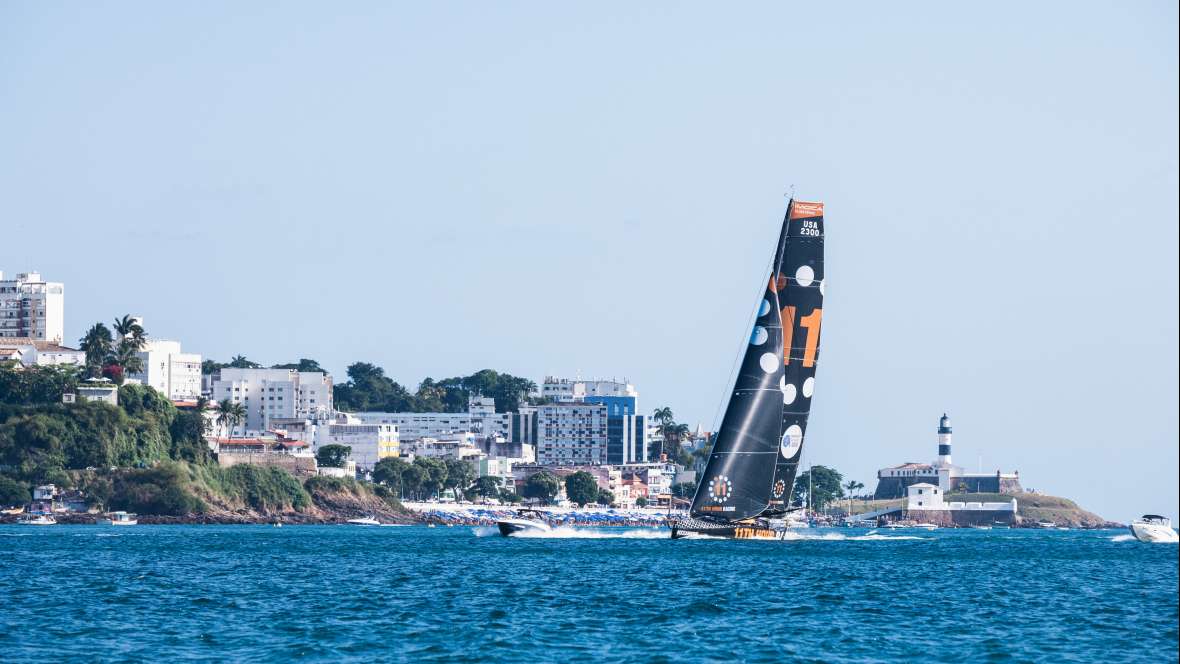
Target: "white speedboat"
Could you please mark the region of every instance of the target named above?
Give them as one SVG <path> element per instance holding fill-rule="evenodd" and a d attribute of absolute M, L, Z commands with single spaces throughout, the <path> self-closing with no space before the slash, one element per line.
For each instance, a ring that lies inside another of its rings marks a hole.
<path fill-rule="evenodd" d="M 928 523 L 918 523 L 911 526 L 916 529 L 927 530 L 929 531 L 937 529 L 940 527 L 936 524 Z"/>
<path fill-rule="evenodd" d="M 553 529 L 543 519 L 543 511 L 522 509 L 517 512 L 517 517 L 501 519 L 497 523 L 500 534 L 506 537 L 522 533 L 542 533 L 549 532 Z"/>
<path fill-rule="evenodd" d="M 352 525 L 371 526 L 378 526 L 382 525 L 376 518 L 369 516 L 367 517 L 362 517 L 349 519 L 345 522 Z"/>
<path fill-rule="evenodd" d="M 130 526 L 137 525 L 138 522 L 135 514 L 122 511 L 111 512 L 107 517 L 98 520 L 98 525 L 121 526 Z"/>
<path fill-rule="evenodd" d="M 1180 541 L 1177 533 L 1172 527 L 1170 519 L 1164 516 L 1147 514 L 1132 522 L 1130 528 L 1133 535 L 1142 542 L 1163 543 L 1172 543 Z"/>
<path fill-rule="evenodd" d="M 54 525 L 58 524 L 52 515 L 42 515 L 29 515 L 17 521 L 17 525 L 45 526 Z"/>

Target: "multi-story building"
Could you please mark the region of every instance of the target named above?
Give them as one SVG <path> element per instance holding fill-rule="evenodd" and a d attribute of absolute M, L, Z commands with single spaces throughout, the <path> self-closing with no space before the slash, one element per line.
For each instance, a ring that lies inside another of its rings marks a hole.
<path fill-rule="evenodd" d="M 302 372 L 285 369 L 245 369 L 221 368 L 213 379 L 211 393 L 213 401 L 228 400 L 245 405 L 247 415 L 244 423 L 233 428 L 236 431 L 260 433 L 272 428 L 272 420 L 276 418 L 304 418 L 316 420 L 329 420 L 332 414 L 332 377 L 322 372 Z"/>
<path fill-rule="evenodd" d="M 597 465 L 607 463 L 608 425 L 608 407 L 602 404 L 571 402 L 541 405 L 537 409 L 537 462 L 542 465 Z"/>
<path fill-rule="evenodd" d="M 607 455 L 604 463 L 618 464 L 648 461 L 649 456 L 647 446 L 647 418 L 638 414 L 638 393 L 635 386 L 626 381 L 568 379 L 548 376 L 543 380 L 540 390 L 541 396 L 556 403 L 584 403 L 599 404 L 606 407 L 607 420 Z"/>
<path fill-rule="evenodd" d="M 0 337 L 23 337 L 60 344 L 63 340 L 64 320 L 64 284 L 57 282 L 45 282 L 37 272 L 19 273 L 12 279 L 5 279 L 0 271 Z"/>
<path fill-rule="evenodd" d="M 419 413 L 407 412 L 399 413 L 367 412 L 355 413 L 354 416 L 367 423 L 393 424 L 398 426 L 402 441 L 408 441 L 423 438 L 443 439 L 465 433 L 472 433 L 477 439 L 498 436 L 507 438 L 510 432 L 511 414 L 505 413 L 496 413 L 494 399 L 483 397 L 471 397 L 467 413 Z"/>
<path fill-rule="evenodd" d="M 470 459 L 477 460 L 481 458 L 486 458 L 486 454 L 475 444 L 474 436 L 468 432 L 440 439 L 429 437 L 423 437 L 406 441 L 403 447 L 404 456 L 450 459 Z"/>
<path fill-rule="evenodd" d="M 351 458 L 358 468 L 369 470 L 382 458 L 399 456 L 400 452 L 399 432 L 396 425 L 388 424 L 370 424 L 352 422 L 348 423 L 333 423 L 319 425 L 316 430 L 316 450 L 325 445 L 333 444 L 351 447 Z"/>
<path fill-rule="evenodd" d="M 201 396 L 201 383 L 202 379 L 201 366 L 202 359 L 199 354 L 181 353 L 181 342 L 156 339 L 150 339 L 138 354 L 143 366 L 143 371 L 130 374 L 126 377 L 151 387 L 175 401 L 192 401 Z"/>

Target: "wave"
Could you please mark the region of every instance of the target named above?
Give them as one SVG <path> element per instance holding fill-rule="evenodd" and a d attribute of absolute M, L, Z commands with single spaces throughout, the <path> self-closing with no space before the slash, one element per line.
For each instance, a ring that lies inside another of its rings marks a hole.
<path fill-rule="evenodd" d="M 527 539 L 670 539 L 670 533 L 665 529 L 639 528 L 596 529 L 588 528 L 578 528 L 567 526 L 558 526 L 549 531 L 529 531 L 512 534 L 512 538 Z M 499 532 L 498 528 L 489 526 L 480 526 L 472 529 L 477 537 L 498 536 Z"/>
<path fill-rule="evenodd" d="M 871 531 L 862 535 L 848 535 L 841 533 L 822 533 L 812 534 L 794 531 L 788 531 L 784 537 L 784 541 L 894 541 L 917 540 L 923 541 L 931 538 L 908 535 L 886 535 Z"/>

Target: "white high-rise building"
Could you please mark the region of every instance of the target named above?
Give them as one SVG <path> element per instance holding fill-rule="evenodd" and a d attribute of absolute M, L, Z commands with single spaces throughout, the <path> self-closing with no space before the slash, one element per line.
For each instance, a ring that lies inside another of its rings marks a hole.
<path fill-rule="evenodd" d="M 638 393 L 633 385 L 625 381 L 605 380 L 585 380 L 578 378 L 572 380 L 551 376 L 545 376 L 540 389 L 541 396 L 558 402 L 578 402 L 583 401 L 588 397 L 638 397 Z"/>
<path fill-rule="evenodd" d="M 367 424 L 354 422 L 319 424 L 316 431 L 314 448 L 318 451 L 320 447 L 330 444 L 343 445 L 351 448 L 350 457 L 358 468 L 369 470 L 382 458 L 399 456 L 400 452 L 399 432 L 396 425 L 384 424 Z"/>
<path fill-rule="evenodd" d="M 5 279 L 0 271 L 0 337 L 22 337 L 62 344 L 64 331 L 64 284 L 57 282 L 45 282 L 38 272 L 17 273 L 14 279 Z"/>
<path fill-rule="evenodd" d="M 285 369 L 247 369 L 226 367 L 221 369 L 212 381 L 212 397 L 215 401 L 228 400 L 244 404 L 247 414 L 245 422 L 235 428 L 235 432 L 259 433 L 271 428 L 271 420 L 277 418 L 306 418 L 316 420 L 328 420 L 332 414 L 332 377 L 322 372 L 302 372 Z"/>
<path fill-rule="evenodd" d="M 138 354 L 143 364 L 143 371 L 127 375 L 129 379 L 136 380 L 155 389 L 175 401 L 194 401 L 201 396 L 201 365 L 202 359 L 199 354 L 181 353 L 181 342 L 156 339 L 150 339 Z"/>

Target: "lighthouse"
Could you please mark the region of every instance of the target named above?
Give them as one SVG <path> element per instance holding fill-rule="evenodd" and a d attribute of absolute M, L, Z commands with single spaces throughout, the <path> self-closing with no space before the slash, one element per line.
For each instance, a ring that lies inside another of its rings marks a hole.
<path fill-rule="evenodd" d="M 952 465 L 951 447 L 952 435 L 952 430 L 949 418 L 945 412 L 939 420 L 938 435 L 938 460 L 937 465 L 943 467 L 948 467 Z"/>

